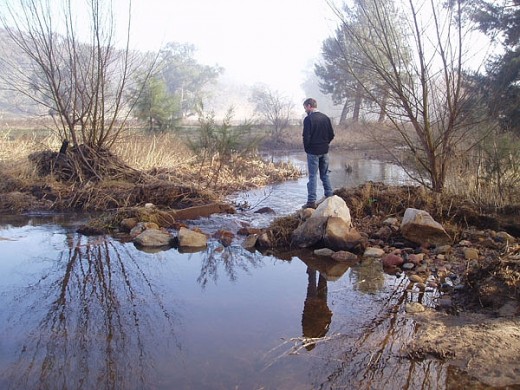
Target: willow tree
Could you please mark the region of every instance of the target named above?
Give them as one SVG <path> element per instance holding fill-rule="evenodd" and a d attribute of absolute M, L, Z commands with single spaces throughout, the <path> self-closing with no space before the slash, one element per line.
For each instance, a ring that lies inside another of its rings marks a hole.
<path fill-rule="evenodd" d="M 404 0 L 399 10 L 391 1 L 371 0 L 356 0 L 356 15 L 362 19 L 364 28 L 354 27 L 340 10 L 334 8 L 341 22 L 342 30 L 351 44 L 356 46 L 358 52 L 362 53 L 360 59 L 353 59 L 344 54 L 352 71 L 360 60 L 365 64 L 363 78 L 352 72 L 357 81 L 362 84 L 366 94 L 383 110 L 400 140 L 416 162 L 416 170 L 408 172 L 412 177 L 435 192 L 443 192 L 449 166 L 461 151 L 460 147 L 471 129 L 464 112 L 466 98 L 463 86 L 465 53 L 464 28 L 462 21 L 462 1 L 439 2 L 435 0 Z M 386 92 L 382 95 L 374 94 L 372 81 L 375 79 L 382 81 Z M 368 72 L 374 76 L 366 78 Z M 399 22 L 395 23 L 397 14 Z"/>
<path fill-rule="evenodd" d="M 138 66 L 143 66 L 143 62 L 138 62 L 130 49 L 131 0 L 127 4 L 122 19 L 122 30 L 116 24 L 116 10 L 111 0 L 88 0 L 84 2 L 76 2 L 68 0 L 3 0 L 0 15 L 3 25 L 13 43 L 19 48 L 26 63 L 11 63 L 3 77 L 9 87 L 27 96 L 43 108 L 52 117 L 60 137 L 76 147 L 83 146 L 78 149 L 80 162 L 87 166 L 91 176 L 101 179 L 101 175 L 92 162 L 97 154 L 110 148 L 126 128 L 125 123 L 133 104 L 127 100 L 126 91 Z"/>

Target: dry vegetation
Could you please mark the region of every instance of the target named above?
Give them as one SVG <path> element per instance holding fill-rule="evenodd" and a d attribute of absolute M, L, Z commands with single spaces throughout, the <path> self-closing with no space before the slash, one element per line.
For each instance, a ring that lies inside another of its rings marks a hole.
<path fill-rule="evenodd" d="M 179 137 L 173 134 L 147 135 L 135 133 L 120 141 L 112 151 L 105 151 L 90 160 L 91 165 L 103 165 L 103 178 L 91 177 L 75 164 L 74 154 L 79 152 L 81 148 L 68 148 L 66 160 L 57 152 L 61 146 L 60 140 L 50 135 L 41 137 L 35 132 L 16 137 L 15 131 L 4 131 L 0 141 L 0 164 L 1 168 L 0 203 L 2 212 L 36 210 L 95 210 L 104 211 L 117 208 L 152 203 L 162 207 L 179 208 L 216 201 L 231 192 L 262 186 L 270 183 L 297 177 L 302 173 L 289 164 L 275 164 L 264 161 L 254 154 L 237 155 L 221 166 L 216 155 L 203 163 L 187 148 Z M 82 154 L 88 154 L 88 149 L 81 149 Z M 218 166 L 218 177 L 215 172 Z"/>

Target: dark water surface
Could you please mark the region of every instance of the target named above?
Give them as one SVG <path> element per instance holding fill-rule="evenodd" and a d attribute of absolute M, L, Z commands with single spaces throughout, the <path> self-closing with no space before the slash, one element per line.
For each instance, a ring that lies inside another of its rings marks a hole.
<path fill-rule="evenodd" d="M 403 312 L 402 301 L 415 298 L 404 291 L 405 280 L 383 273 L 380 262 L 366 259 L 354 267 L 317 258 L 307 251 L 266 255 L 241 249 L 239 237 L 233 246 L 225 248 L 212 241 L 205 252 L 182 253 L 174 249 L 152 253 L 139 250 L 132 244 L 109 237 L 84 237 L 74 232 L 82 220 L 77 215 L 0 218 L 0 389 L 346 389 L 444 389 L 450 370 L 435 361 L 413 362 L 403 358 L 402 343 L 414 336 L 414 320 Z M 225 227 L 231 230 L 245 222 L 264 227 L 275 216 L 252 213 L 257 207 L 270 206 L 279 216 L 293 212 L 306 201 L 305 179 L 298 180 L 234 196 L 233 200 L 250 204 L 253 208 L 233 216 L 217 216 L 195 222 L 207 233 Z M 346 173 L 344 157 L 335 155 L 332 166 L 333 186 L 356 185 L 366 180 L 400 183 L 405 177 L 397 167 L 379 162 L 349 159 L 353 173 Z M 292 157 L 303 164 L 301 156 Z"/>

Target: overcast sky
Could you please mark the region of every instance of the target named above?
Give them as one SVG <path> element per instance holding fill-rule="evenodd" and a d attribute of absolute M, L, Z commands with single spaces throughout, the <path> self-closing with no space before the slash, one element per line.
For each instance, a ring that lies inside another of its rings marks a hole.
<path fill-rule="evenodd" d="M 206 65 L 219 65 L 225 68 L 226 75 L 246 84 L 264 83 L 277 90 L 300 101 L 303 97 L 300 85 L 303 80 L 303 71 L 310 61 L 319 56 L 322 41 L 333 34 L 337 21 L 325 0 L 265 0 L 261 1 L 245 0 L 134 0 L 132 25 L 136 34 L 133 43 L 140 48 L 151 48 L 156 49 L 171 41 L 195 44 L 197 60 Z"/>

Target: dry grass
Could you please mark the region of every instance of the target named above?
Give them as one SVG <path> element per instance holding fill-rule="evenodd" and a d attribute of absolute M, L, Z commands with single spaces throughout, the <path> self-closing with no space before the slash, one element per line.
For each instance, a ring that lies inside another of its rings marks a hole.
<path fill-rule="evenodd" d="M 58 165 L 57 153 L 62 141 L 52 136 L 39 137 L 37 132 L 16 136 L 15 132 L 5 131 L 0 138 L 0 162 L 1 176 L 0 193 L 20 192 L 34 192 L 41 201 L 46 200 L 39 207 L 47 207 L 50 199 L 53 209 L 68 209 L 103 210 L 129 206 L 148 202 L 168 207 L 186 207 L 216 200 L 232 192 L 266 185 L 271 183 L 298 177 L 302 173 L 291 165 L 284 163 L 275 164 L 261 159 L 255 154 L 227 156 L 221 163 L 219 154 L 201 161 L 176 134 L 153 135 L 134 133 L 128 135 L 98 159 L 92 157 L 90 166 L 106 165 L 106 169 L 98 168 L 103 180 L 98 182 L 99 176 L 93 177 L 81 174 L 81 169 L 72 170 L 75 175 L 64 176 L 54 171 Z M 68 148 L 66 163 L 69 168 L 74 160 L 75 149 Z M 13 205 L 18 201 L 2 197 L 6 204 Z M 24 196 L 16 198 L 31 207 Z M 81 176 L 82 180 L 74 180 Z"/>

